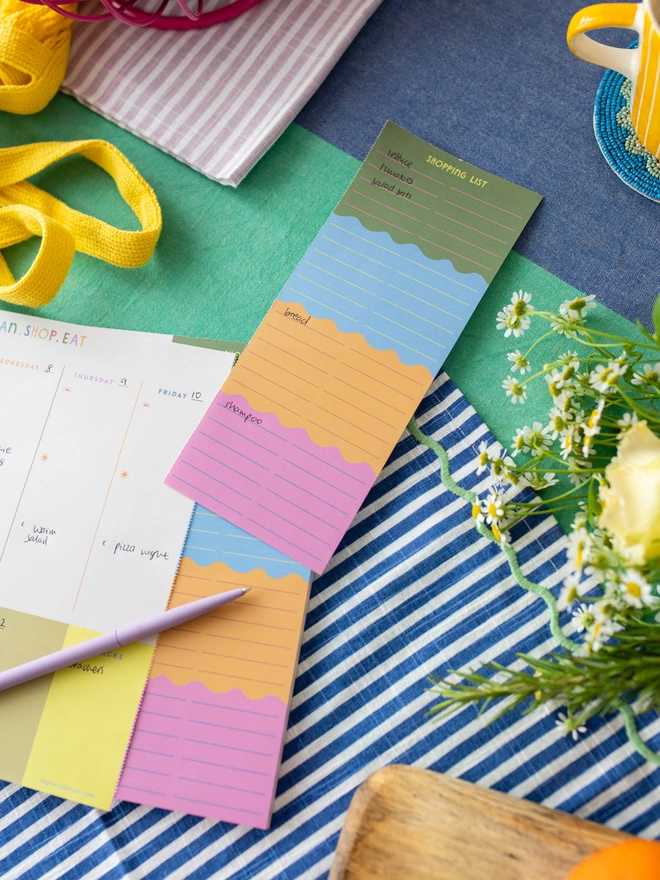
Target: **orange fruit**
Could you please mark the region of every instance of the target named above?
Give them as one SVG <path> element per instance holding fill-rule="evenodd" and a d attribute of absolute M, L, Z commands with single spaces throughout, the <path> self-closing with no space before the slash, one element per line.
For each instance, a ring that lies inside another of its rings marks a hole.
<path fill-rule="evenodd" d="M 572 870 L 566 880 L 660 880 L 660 843 L 635 838 L 614 845 L 591 855 Z"/>

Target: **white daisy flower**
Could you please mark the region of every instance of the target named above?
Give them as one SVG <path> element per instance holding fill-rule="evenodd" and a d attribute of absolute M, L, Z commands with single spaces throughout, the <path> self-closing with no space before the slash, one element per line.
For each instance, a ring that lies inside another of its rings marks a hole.
<path fill-rule="evenodd" d="M 562 303 L 559 308 L 559 314 L 575 320 L 581 318 L 584 320 L 586 312 L 596 307 L 595 295 L 581 295 L 572 300 L 567 300 Z"/>
<path fill-rule="evenodd" d="M 643 373 L 635 370 L 631 380 L 632 384 L 637 386 L 648 385 L 660 385 L 660 363 L 658 363 L 653 367 L 649 364 L 645 364 Z"/>
<path fill-rule="evenodd" d="M 568 366 L 572 366 L 574 370 L 578 370 L 580 363 L 577 352 L 573 351 L 567 351 L 560 355 L 558 359 L 563 365 Z"/>
<path fill-rule="evenodd" d="M 571 616 L 574 623 L 576 631 L 579 633 L 583 632 L 594 623 L 595 618 L 589 607 L 582 604 L 578 604 L 576 609 Z"/>
<path fill-rule="evenodd" d="M 628 569 L 623 572 L 619 585 L 620 594 L 627 604 L 636 608 L 641 608 L 645 605 L 649 605 L 653 603 L 654 599 L 651 586 L 639 572 L 634 569 Z"/>
<path fill-rule="evenodd" d="M 488 451 L 488 444 L 483 440 L 479 445 L 479 450 L 477 458 L 478 467 L 475 474 L 480 475 L 487 470 L 490 462 L 490 457 Z"/>
<path fill-rule="evenodd" d="M 623 417 L 617 420 L 617 424 L 624 432 L 630 428 L 635 424 L 637 424 L 639 420 L 636 412 L 625 412 Z"/>
<path fill-rule="evenodd" d="M 558 483 L 556 476 L 552 473 L 547 473 L 543 475 L 539 473 L 531 472 L 526 472 L 523 477 L 536 492 L 550 487 Z"/>
<path fill-rule="evenodd" d="M 610 361 L 607 365 L 603 364 L 599 364 L 589 375 L 589 381 L 592 387 L 601 393 L 607 393 L 615 389 L 618 384 L 619 380 L 628 371 L 628 366 L 617 361 Z"/>
<path fill-rule="evenodd" d="M 579 574 L 572 573 L 565 581 L 557 601 L 557 607 L 559 611 L 567 610 L 571 611 L 573 605 L 584 594 L 585 590 L 581 583 Z"/>
<path fill-rule="evenodd" d="M 547 373 L 545 380 L 548 384 L 548 391 L 550 392 L 550 396 L 555 398 L 556 401 L 562 394 L 562 384 L 561 371 L 556 368 Z"/>
<path fill-rule="evenodd" d="M 585 568 L 585 575 L 595 580 L 599 583 L 605 582 L 610 576 L 613 562 L 611 550 L 605 546 L 597 531 L 591 532 L 592 542 L 589 561 Z"/>
<path fill-rule="evenodd" d="M 581 328 L 580 320 L 576 320 L 566 317 L 562 320 L 558 321 L 551 321 L 551 326 L 554 331 L 570 339 L 576 339 L 578 336 L 578 332 Z"/>
<path fill-rule="evenodd" d="M 527 305 L 531 302 L 531 294 L 522 290 L 513 293 L 511 301 L 512 313 L 521 318 L 529 314 L 530 310 Z"/>
<path fill-rule="evenodd" d="M 523 437 L 523 452 L 530 453 L 535 456 L 541 456 L 544 452 L 550 448 L 549 432 L 546 426 L 539 422 L 533 422 L 531 429 L 528 425 L 522 429 Z"/>
<path fill-rule="evenodd" d="M 500 530 L 497 524 L 493 523 L 492 526 L 492 532 L 494 536 L 501 546 L 510 543 L 510 538 L 507 532 Z"/>
<path fill-rule="evenodd" d="M 575 441 L 575 428 L 568 428 L 562 435 L 560 443 L 560 454 L 563 459 L 568 460 L 570 456 L 576 453 L 579 449 Z"/>
<path fill-rule="evenodd" d="M 605 403 L 605 399 L 601 397 L 596 407 L 592 412 L 586 425 L 582 424 L 581 428 L 584 436 L 582 448 L 582 453 L 584 457 L 588 459 L 589 455 L 596 453 L 594 448 L 595 438 L 601 431 L 600 423 Z"/>
<path fill-rule="evenodd" d="M 549 415 L 550 420 L 546 429 L 553 440 L 556 440 L 560 435 L 564 435 L 571 427 L 571 423 L 565 412 L 557 406 L 550 408 Z"/>
<path fill-rule="evenodd" d="M 471 512 L 473 518 L 477 524 L 483 523 L 485 519 L 485 513 L 483 503 L 478 499 L 473 503 Z"/>
<path fill-rule="evenodd" d="M 621 612 L 621 599 L 616 593 L 607 588 L 612 585 L 607 585 L 605 597 L 594 604 L 592 608 L 594 616 L 594 620 L 606 624 L 609 633 L 612 634 L 621 628 L 619 624 L 615 623 L 614 618 Z"/>
<path fill-rule="evenodd" d="M 531 302 L 532 296 L 531 294 L 520 289 L 519 291 L 513 293 L 511 301 L 514 306 L 517 302 L 522 301 L 527 304 Z"/>
<path fill-rule="evenodd" d="M 491 460 L 491 472 L 494 479 L 500 481 L 505 477 L 508 468 L 515 467 L 515 463 L 511 457 L 507 455 L 498 455 Z"/>
<path fill-rule="evenodd" d="M 516 471 L 512 470 L 511 465 L 508 465 L 503 471 L 502 476 L 502 480 L 505 481 L 514 486 L 526 486 L 526 481 L 523 475 Z M 504 462 L 507 463 L 511 459 L 505 459 Z"/>
<path fill-rule="evenodd" d="M 504 335 L 506 339 L 513 334 L 514 337 L 521 337 L 530 325 L 530 318 L 527 316 L 519 316 L 514 314 L 512 310 L 513 306 L 506 306 L 502 311 L 498 312 L 496 328 L 505 331 Z"/>
<path fill-rule="evenodd" d="M 571 527 L 573 531 L 576 530 L 585 528 L 587 524 L 587 514 L 583 511 L 579 511 L 575 516 Z"/>
<path fill-rule="evenodd" d="M 567 415 L 571 414 L 573 419 L 574 420 L 578 420 L 582 411 L 580 409 L 574 398 L 576 390 L 574 387 L 564 387 L 559 395 L 555 399 L 555 406 L 563 411 Z"/>
<path fill-rule="evenodd" d="M 503 380 L 502 385 L 506 392 L 506 396 L 511 397 L 511 401 L 513 404 L 525 402 L 527 395 L 527 389 L 523 384 L 513 377 L 509 376 Z"/>
<path fill-rule="evenodd" d="M 609 639 L 613 635 L 621 628 L 621 627 L 610 620 L 604 619 L 595 619 L 593 623 L 587 628 L 587 647 L 590 652 L 597 652 Z"/>
<path fill-rule="evenodd" d="M 523 429 L 516 429 L 516 434 L 513 440 L 513 448 L 511 453 L 514 458 L 518 453 L 524 449 L 524 433 Z"/>
<path fill-rule="evenodd" d="M 584 567 L 585 563 L 589 561 L 592 547 L 592 538 L 585 528 L 581 528 L 575 530 L 568 535 L 568 546 L 567 550 L 568 558 L 572 568 L 576 571 L 581 571 Z"/>
<path fill-rule="evenodd" d="M 500 493 L 496 489 L 488 494 L 485 504 L 486 521 L 488 525 L 492 525 L 497 524 L 500 519 L 504 516 L 504 502 Z"/>
<path fill-rule="evenodd" d="M 510 370 L 515 373 L 519 369 L 522 376 L 527 372 L 531 372 L 531 365 L 525 356 L 518 350 L 508 353 L 507 358 L 513 365 Z"/>
<path fill-rule="evenodd" d="M 588 478 L 588 474 L 579 473 L 578 472 L 589 467 L 588 461 L 578 459 L 574 459 L 570 461 L 568 469 L 568 478 L 570 483 L 575 487 L 582 485 Z"/>
<path fill-rule="evenodd" d="M 579 735 L 587 733 L 587 728 L 583 725 L 579 725 L 569 717 L 567 717 L 564 713 L 560 712 L 556 721 L 556 726 L 560 729 L 564 736 L 571 735 L 574 741 L 578 741 Z"/>

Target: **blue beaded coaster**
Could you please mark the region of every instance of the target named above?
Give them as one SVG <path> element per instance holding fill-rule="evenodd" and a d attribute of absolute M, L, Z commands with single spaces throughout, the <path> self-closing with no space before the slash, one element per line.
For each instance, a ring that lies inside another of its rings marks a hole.
<path fill-rule="evenodd" d="M 607 162 L 624 183 L 649 199 L 660 201 L 660 161 L 645 149 L 639 141 L 631 123 L 630 114 L 632 83 L 620 74 L 608 69 L 600 84 L 596 97 L 594 111 L 594 129 L 597 141 Z"/>

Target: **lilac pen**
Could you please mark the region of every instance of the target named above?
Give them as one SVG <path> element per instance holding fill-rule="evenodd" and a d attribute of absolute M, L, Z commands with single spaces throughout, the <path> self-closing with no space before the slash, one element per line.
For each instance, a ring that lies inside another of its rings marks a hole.
<path fill-rule="evenodd" d="M 153 636 L 158 633 L 172 628 L 209 613 L 245 595 L 251 588 L 244 587 L 194 601 L 156 615 L 143 622 L 105 634 L 70 647 L 44 656 L 0 673 L 0 692 L 104 653 Z"/>

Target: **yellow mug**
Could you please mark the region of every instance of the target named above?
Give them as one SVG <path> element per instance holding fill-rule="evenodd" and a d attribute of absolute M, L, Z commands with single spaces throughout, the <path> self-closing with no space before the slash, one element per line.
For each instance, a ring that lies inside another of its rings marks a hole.
<path fill-rule="evenodd" d="M 571 51 L 581 59 L 619 72 L 632 82 L 631 120 L 636 133 L 643 146 L 653 155 L 660 159 L 660 0 L 642 0 L 642 3 L 604 3 L 586 7 L 574 15 L 568 27 L 567 40 Z M 587 35 L 588 30 L 616 27 L 636 30 L 639 35 L 639 46 L 634 49 L 615 48 L 598 43 Z"/>

